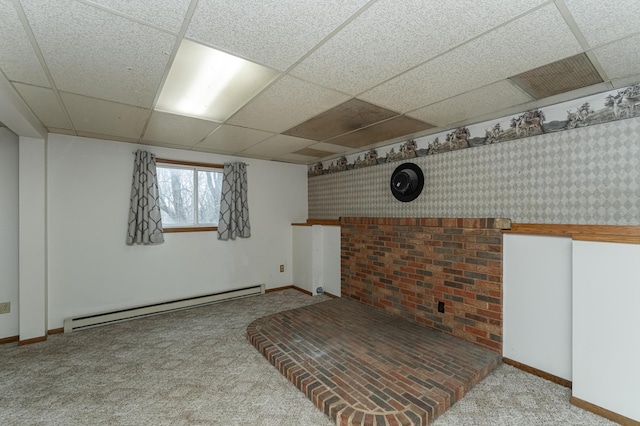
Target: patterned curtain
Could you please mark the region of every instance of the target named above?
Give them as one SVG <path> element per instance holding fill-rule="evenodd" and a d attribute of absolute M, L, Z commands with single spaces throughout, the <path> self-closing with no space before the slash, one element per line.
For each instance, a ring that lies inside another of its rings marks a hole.
<path fill-rule="evenodd" d="M 247 195 L 248 190 L 246 169 L 247 165 L 244 163 L 225 163 L 220 205 L 220 213 L 218 227 L 218 240 L 235 240 L 236 237 L 249 238 L 251 234 L 250 229 Z"/>
<path fill-rule="evenodd" d="M 127 245 L 137 244 L 152 245 L 164 242 L 159 201 L 155 155 L 139 149 L 135 154 L 135 158 L 128 224 Z"/>

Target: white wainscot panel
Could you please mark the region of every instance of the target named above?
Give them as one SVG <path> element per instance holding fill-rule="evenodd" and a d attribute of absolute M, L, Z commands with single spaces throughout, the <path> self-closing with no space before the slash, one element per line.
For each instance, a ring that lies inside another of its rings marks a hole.
<path fill-rule="evenodd" d="M 572 273 L 571 268 L 572 239 L 563 237 L 504 234 L 504 259 L 503 356 L 567 380 L 572 380 L 572 368 L 571 296 Z"/>
<path fill-rule="evenodd" d="M 312 225 L 314 226 L 293 226 L 293 282 L 296 286 L 309 292 L 313 295 L 317 295 L 320 286 L 327 292 L 337 296 L 341 296 L 340 269 L 340 227 L 334 226 Z"/>
<path fill-rule="evenodd" d="M 640 245 L 631 244 L 579 241 L 574 241 L 573 250 L 573 386 L 572 393 L 575 397 L 636 421 L 640 421 L 640 338 L 638 330 L 640 315 L 637 304 L 640 297 Z"/>

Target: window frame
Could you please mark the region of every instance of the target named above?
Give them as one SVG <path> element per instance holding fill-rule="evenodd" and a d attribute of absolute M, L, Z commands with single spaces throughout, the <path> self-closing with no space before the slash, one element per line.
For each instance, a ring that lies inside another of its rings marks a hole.
<path fill-rule="evenodd" d="M 196 173 L 197 173 L 198 168 L 205 169 L 225 169 L 223 164 L 208 163 L 184 161 L 160 158 L 156 158 L 156 164 L 157 168 L 161 164 L 172 166 L 176 166 L 177 169 L 181 166 L 189 167 L 193 167 Z M 186 226 L 175 226 L 165 227 L 163 223 L 163 233 L 173 233 L 196 232 L 202 232 L 217 231 L 218 227 L 216 226 L 202 226 L 198 225 Z M 197 197 L 195 201 L 197 204 Z"/>

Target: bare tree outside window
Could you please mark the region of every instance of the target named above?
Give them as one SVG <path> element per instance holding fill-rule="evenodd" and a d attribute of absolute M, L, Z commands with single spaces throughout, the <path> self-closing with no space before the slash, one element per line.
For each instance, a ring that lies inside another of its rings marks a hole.
<path fill-rule="evenodd" d="M 197 174 L 198 180 L 198 219 L 199 223 L 213 224 L 217 225 L 220 211 L 220 202 L 223 174 L 219 172 L 204 171 L 200 170 Z"/>
<path fill-rule="evenodd" d="M 157 171 L 162 221 L 165 226 L 197 226 L 201 225 L 212 226 L 217 226 L 218 221 L 222 180 L 222 173 L 215 171 L 205 170 L 193 167 L 170 166 L 172 167 L 158 166 Z"/>

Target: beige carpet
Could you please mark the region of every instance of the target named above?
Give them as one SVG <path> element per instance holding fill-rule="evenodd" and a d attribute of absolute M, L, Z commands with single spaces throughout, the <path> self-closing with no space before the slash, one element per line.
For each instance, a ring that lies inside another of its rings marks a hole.
<path fill-rule="evenodd" d="M 325 296 L 309 297 L 292 289 L 260 296 L 243 299 L 62 335 L 51 336 L 48 341 L 19 348 L 12 344 L 0 346 L 0 425 L 308 425 L 329 426 L 333 423 L 258 353 L 245 338 L 247 324 L 262 316 L 324 300 Z M 564 388 L 507 366 L 502 365 L 436 421 L 434 425 L 607 425 L 614 424 L 568 404 L 570 392 Z"/>

